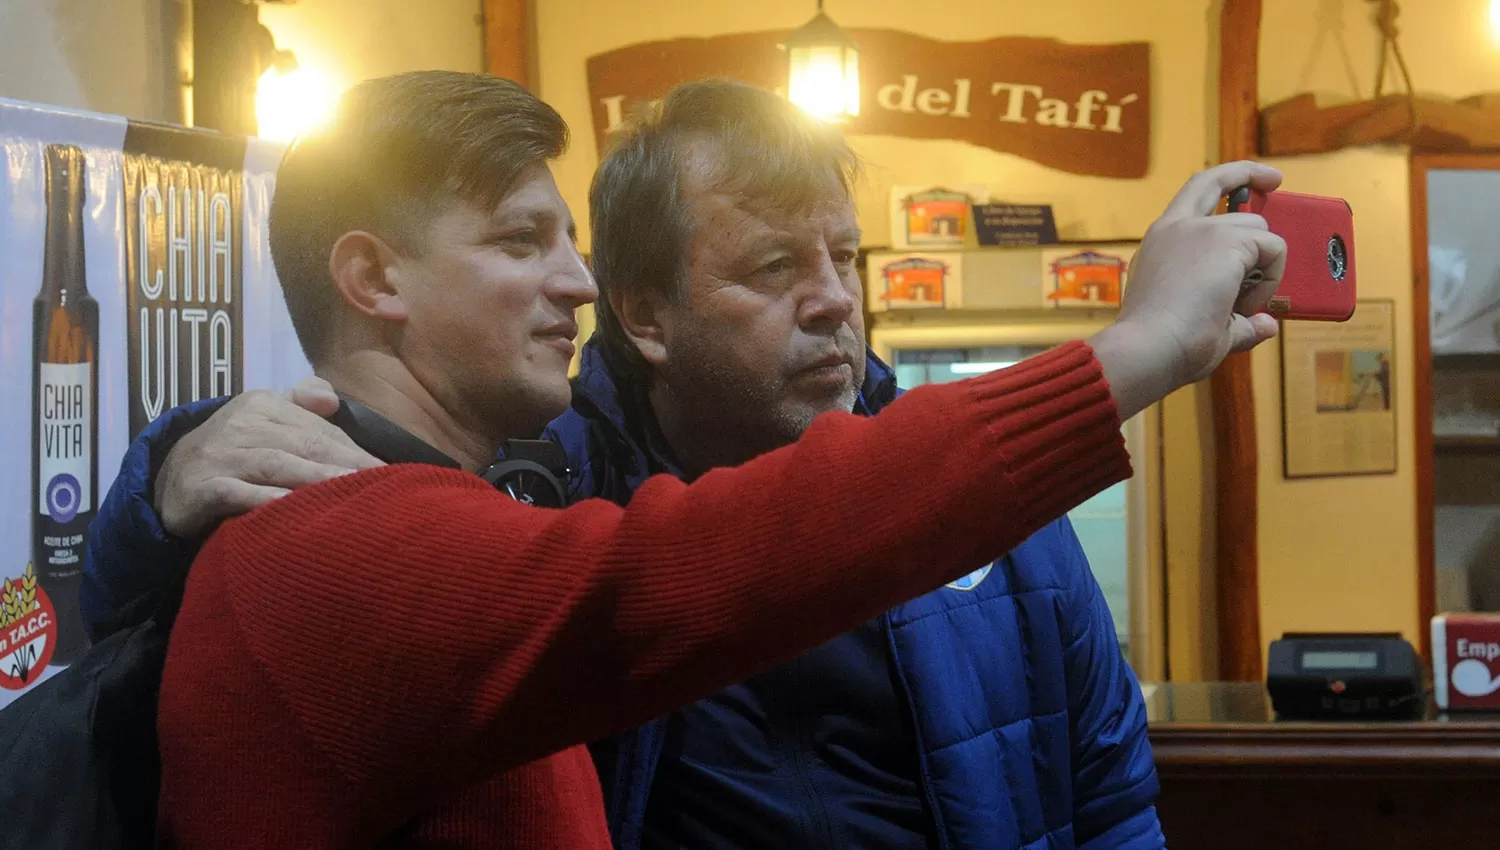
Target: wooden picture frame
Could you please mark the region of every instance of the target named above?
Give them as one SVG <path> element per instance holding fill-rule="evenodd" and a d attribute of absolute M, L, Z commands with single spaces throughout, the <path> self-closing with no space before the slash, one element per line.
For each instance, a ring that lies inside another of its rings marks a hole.
<path fill-rule="evenodd" d="M 1424 660 L 1430 667 L 1432 650 L 1429 624 L 1436 613 L 1436 550 L 1435 527 L 1436 493 L 1434 419 L 1432 390 L 1431 309 L 1430 291 L 1428 171 L 1451 169 L 1500 170 L 1500 153 L 1423 153 L 1414 151 L 1409 159 L 1411 249 L 1413 269 L 1412 312 L 1412 351 L 1414 424 L 1413 431 L 1414 480 L 1416 507 L 1418 604 L 1420 647 Z"/>
<path fill-rule="evenodd" d="M 1395 396 L 1396 327 L 1397 313 L 1395 298 L 1359 299 L 1355 314 L 1348 322 L 1284 322 L 1280 336 L 1282 413 L 1283 477 L 1297 479 L 1396 474 L 1398 468 L 1400 443 Z"/>

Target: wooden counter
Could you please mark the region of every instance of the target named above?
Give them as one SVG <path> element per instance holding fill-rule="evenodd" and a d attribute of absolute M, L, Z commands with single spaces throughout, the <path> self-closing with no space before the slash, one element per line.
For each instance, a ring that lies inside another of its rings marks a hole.
<path fill-rule="evenodd" d="M 1322 848 L 1395 849 L 1438 847 L 1500 847 L 1500 716 L 1440 715 L 1430 711 L 1423 720 L 1386 723 L 1334 722 L 1320 723 L 1277 721 L 1261 684 L 1199 683 L 1146 686 L 1151 738 L 1163 790 L 1157 809 L 1172 850 L 1211 848 L 1215 850 Z"/>

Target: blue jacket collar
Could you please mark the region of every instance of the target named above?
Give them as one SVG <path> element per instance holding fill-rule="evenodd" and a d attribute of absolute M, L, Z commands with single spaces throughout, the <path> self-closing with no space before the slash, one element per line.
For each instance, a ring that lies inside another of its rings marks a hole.
<path fill-rule="evenodd" d="M 665 472 L 681 476 L 670 450 L 658 429 L 643 388 L 635 386 L 628 376 L 629 372 L 595 335 L 582 348 L 579 373 L 573 383 L 573 409 L 584 417 L 607 426 L 614 454 L 621 453 L 635 460 L 638 468 L 632 472 L 650 474 Z M 898 396 L 895 371 L 866 347 L 866 375 L 853 412 L 862 415 L 875 415 Z"/>

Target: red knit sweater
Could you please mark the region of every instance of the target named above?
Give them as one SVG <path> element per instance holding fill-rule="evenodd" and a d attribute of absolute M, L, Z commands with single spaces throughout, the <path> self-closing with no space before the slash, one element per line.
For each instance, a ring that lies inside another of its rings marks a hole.
<path fill-rule="evenodd" d="M 1130 475 L 1115 408 L 1093 352 L 1077 342 L 1007 370 L 967 381 L 912 390 L 876 417 L 820 416 L 799 442 L 736 469 L 715 470 L 689 485 L 662 475 L 647 481 L 625 509 L 596 499 L 559 511 L 520 506 L 469 474 L 421 465 L 394 465 L 306 488 L 221 527 L 197 557 L 173 634 L 161 692 L 161 845 L 198 848 L 487 847 L 608 848 L 598 777 L 582 743 L 618 733 L 785 661 L 881 612 L 988 563 L 1085 498 Z"/>

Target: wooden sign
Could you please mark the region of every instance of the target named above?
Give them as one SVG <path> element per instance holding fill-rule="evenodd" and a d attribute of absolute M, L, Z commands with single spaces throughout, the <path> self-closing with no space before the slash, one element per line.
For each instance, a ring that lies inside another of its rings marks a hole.
<path fill-rule="evenodd" d="M 848 132 L 922 139 L 954 139 L 1015 155 L 1070 173 L 1122 178 L 1142 178 L 1149 166 L 1150 110 L 1150 44 L 1142 42 L 1102 45 L 1074 45 L 1043 38 L 1009 37 L 976 42 L 946 42 L 891 30 L 853 29 L 861 55 L 861 114 L 847 125 Z M 601 150 L 637 106 L 658 99 L 679 83 L 706 78 L 732 78 L 784 93 L 787 75 L 786 54 L 778 47 L 788 33 L 776 31 L 644 43 L 589 57 L 587 67 L 594 131 Z"/>

